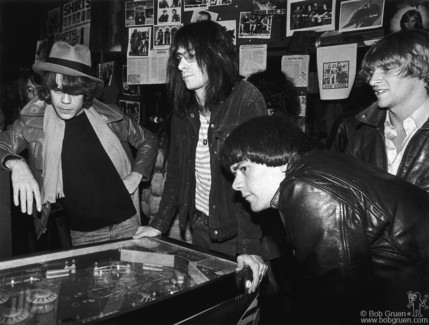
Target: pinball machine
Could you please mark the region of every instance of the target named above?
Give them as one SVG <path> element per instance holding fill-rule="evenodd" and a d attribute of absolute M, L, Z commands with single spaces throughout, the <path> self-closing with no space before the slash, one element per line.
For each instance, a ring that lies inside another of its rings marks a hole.
<path fill-rule="evenodd" d="M 258 320 L 258 293 L 250 294 L 246 293 L 245 282 L 251 278 L 251 270 L 235 271 L 236 262 L 223 255 L 197 250 L 190 245 L 169 239 L 157 238 L 144 238 L 111 242 L 79 248 L 0 261 L 0 324 L 70 324 L 93 323 L 126 324 L 248 324 Z"/>

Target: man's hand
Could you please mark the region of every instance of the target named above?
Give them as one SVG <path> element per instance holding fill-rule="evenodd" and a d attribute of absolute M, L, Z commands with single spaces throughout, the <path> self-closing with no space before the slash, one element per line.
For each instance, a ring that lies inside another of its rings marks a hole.
<path fill-rule="evenodd" d="M 132 194 L 138 189 L 142 176 L 140 173 L 136 172 L 133 172 L 127 176 L 123 179 L 123 181 L 129 193 Z"/>
<path fill-rule="evenodd" d="M 250 281 L 246 282 L 246 287 L 249 293 L 255 292 L 255 291 L 262 280 L 267 271 L 268 267 L 260 256 L 256 255 L 250 255 L 244 254 L 237 257 L 237 266 L 236 270 L 237 272 L 241 270 L 246 266 L 248 266 L 251 268 L 253 276 L 253 280 L 251 283 Z"/>
<path fill-rule="evenodd" d="M 161 231 L 149 226 L 140 226 L 137 230 L 133 238 L 154 237 L 161 235 Z"/>
<path fill-rule="evenodd" d="M 19 160 L 10 160 L 6 163 L 6 167 L 12 171 L 11 176 L 13 191 L 13 199 L 15 206 L 21 205 L 21 209 L 22 213 L 26 213 L 30 215 L 33 213 L 33 203 L 35 199 L 37 211 L 41 211 L 42 208 L 40 191 L 39 186 L 26 162 Z"/>

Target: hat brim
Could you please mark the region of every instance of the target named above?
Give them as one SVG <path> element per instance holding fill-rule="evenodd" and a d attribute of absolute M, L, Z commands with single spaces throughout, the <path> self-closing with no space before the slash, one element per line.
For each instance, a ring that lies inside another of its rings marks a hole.
<path fill-rule="evenodd" d="M 51 72 L 72 76 L 81 77 L 85 77 L 96 82 L 98 82 L 104 84 L 104 82 L 100 79 L 95 77 L 76 70 L 60 65 L 52 63 L 42 61 L 38 61 L 33 64 L 32 68 L 34 72 L 40 75 L 46 72 Z"/>

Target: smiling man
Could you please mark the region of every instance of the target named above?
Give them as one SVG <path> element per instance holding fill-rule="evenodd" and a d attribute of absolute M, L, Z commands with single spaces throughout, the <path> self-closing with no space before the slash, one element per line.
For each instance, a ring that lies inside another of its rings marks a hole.
<path fill-rule="evenodd" d="M 35 226 L 38 237 L 45 231 L 52 204 L 60 202 L 66 214 L 71 232 L 72 245 L 77 246 L 133 236 L 140 225 L 139 202 L 138 188 L 140 181 L 149 179 L 157 152 L 157 137 L 127 117 L 115 105 L 105 105 L 93 98 L 102 91 L 103 81 L 92 75 L 91 56 L 90 49 L 82 45 L 72 46 L 63 42 L 58 42 L 53 45 L 49 58 L 45 61 L 36 62 L 32 69 L 43 77 L 43 84 L 38 94 L 22 109 L 20 117 L 9 131 L 0 133 L 0 161 L 3 167 L 11 171 L 14 204 L 20 206 L 22 212 L 34 216 Z M 27 162 L 18 154 L 29 148 L 29 158 Z M 129 145 L 136 148 L 136 157 L 134 161 L 130 154 Z"/>
<path fill-rule="evenodd" d="M 429 32 L 422 30 L 409 30 L 396 32 L 386 36 L 368 50 L 362 62 L 361 75 L 373 89 L 377 99 L 375 103 L 352 118 L 347 120 L 340 126 L 337 138 L 337 143 L 346 143 L 345 152 L 381 168 L 429 191 L 429 125 Z"/>
<path fill-rule="evenodd" d="M 233 186 L 249 203 L 252 210 L 258 212 L 272 207 L 278 209 L 290 242 L 294 250 L 295 264 L 287 267 L 295 268 L 294 289 L 291 296 L 293 311 L 291 318 L 300 323 L 359 324 L 369 310 L 384 312 L 407 311 L 408 292 L 428 293 L 429 259 L 429 220 L 427 216 L 429 209 L 429 195 L 424 190 L 384 171 L 347 155 L 329 151 L 314 151 L 304 133 L 281 116 L 275 118 L 267 116 L 256 118 L 237 127 L 225 141 L 222 154 L 224 164 L 235 176 Z"/>

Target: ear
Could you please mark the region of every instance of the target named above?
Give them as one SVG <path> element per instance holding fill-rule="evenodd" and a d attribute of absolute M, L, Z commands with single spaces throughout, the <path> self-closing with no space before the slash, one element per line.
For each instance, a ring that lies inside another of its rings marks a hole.
<path fill-rule="evenodd" d="M 286 173 L 287 168 L 288 164 L 283 164 L 285 165 L 281 165 L 280 168 L 281 172 Z"/>

